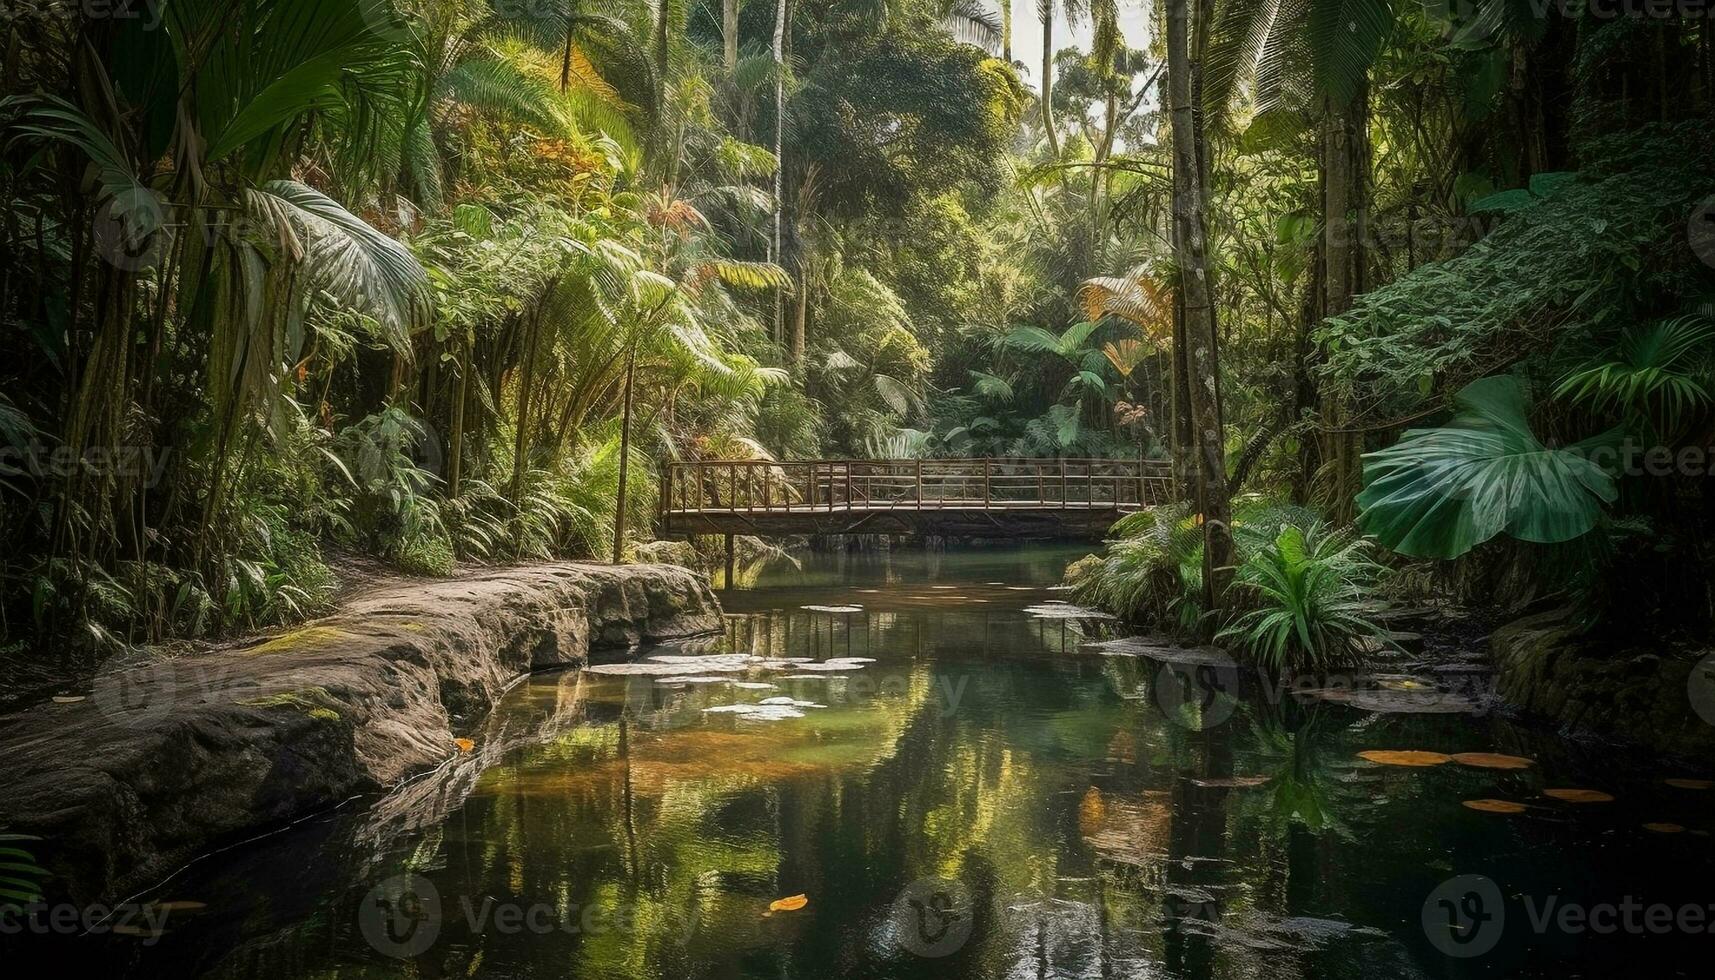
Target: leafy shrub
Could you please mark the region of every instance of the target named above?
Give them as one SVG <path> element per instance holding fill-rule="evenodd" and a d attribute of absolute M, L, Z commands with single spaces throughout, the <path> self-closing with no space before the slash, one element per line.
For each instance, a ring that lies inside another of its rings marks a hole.
<path fill-rule="evenodd" d="M 1261 546 L 1250 551 L 1235 570 L 1233 597 L 1238 604 L 1251 607 L 1218 634 L 1220 638 L 1237 640 L 1264 667 L 1277 674 L 1323 671 L 1361 661 L 1363 641 L 1386 634 L 1368 615 L 1371 607 L 1366 601 L 1385 571 L 1369 557 L 1369 542 L 1344 531 L 1332 531 L 1319 521 L 1304 527 L 1288 523 Z"/>
<path fill-rule="evenodd" d="M 1252 497 L 1237 502 L 1233 523 L 1236 571 L 1227 599 L 1233 618 L 1219 636 L 1236 639 L 1272 670 L 1320 670 L 1356 659 L 1363 641 L 1386 633 L 1367 619 L 1364 598 L 1379 588 L 1385 569 L 1370 558 L 1370 543 L 1349 533 L 1331 532 L 1309 508 Z M 1182 503 L 1137 512 L 1114 524 L 1105 553 L 1082 560 L 1067 575 L 1077 601 L 1104 609 L 1140 625 L 1191 632 L 1203 622 L 1203 531 L 1197 517 Z"/>
<path fill-rule="evenodd" d="M 429 492 L 441 481 L 438 475 L 418 464 L 417 457 L 428 449 L 432 433 L 403 409 L 393 405 L 343 429 L 334 443 L 333 458 L 356 491 L 351 523 L 346 529 L 358 545 L 373 548 L 408 570 L 431 574 L 448 574 L 452 569 L 452 544 L 437 501 Z"/>
<path fill-rule="evenodd" d="M 1086 570 L 1074 587 L 1075 600 L 1102 608 L 1130 621 L 1165 626 L 1194 627 L 1202 615 L 1202 529 L 1185 503 L 1146 509 L 1115 523 L 1106 550 L 1095 568 Z"/>

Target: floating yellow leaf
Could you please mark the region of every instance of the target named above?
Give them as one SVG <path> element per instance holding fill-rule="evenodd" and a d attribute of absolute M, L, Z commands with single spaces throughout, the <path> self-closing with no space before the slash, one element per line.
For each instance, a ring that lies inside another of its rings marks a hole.
<path fill-rule="evenodd" d="M 1667 785 L 1683 789 L 1700 791 L 1709 789 L 1715 785 L 1715 781 L 1703 779 L 1671 778 L 1664 780 Z"/>
<path fill-rule="evenodd" d="M 474 747 L 474 743 L 471 739 L 465 738 L 457 738 L 453 740 L 455 745 L 461 752 L 468 752 L 472 751 Z"/>
<path fill-rule="evenodd" d="M 1609 802 L 1615 800 L 1612 795 L 1598 790 L 1570 788 L 1543 789 L 1543 795 L 1566 802 L 1575 803 L 1586 803 Z"/>
<path fill-rule="evenodd" d="M 1651 822 L 1642 825 L 1644 829 L 1657 833 L 1670 834 L 1682 833 L 1685 829 L 1682 825 L 1666 822 Z"/>
<path fill-rule="evenodd" d="M 1458 753 L 1451 756 L 1452 760 L 1460 764 L 1473 767 L 1508 770 L 1514 770 L 1527 768 L 1534 764 L 1533 760 L 1521 757 L 1491 753 L 1470 752 L 1472 753 Z"/>
<path fill-rule="evenodd" d="M 1462 801 L 1465 807 L 1482 812 L 1502 814 L 1514 814 L 1526 812 L 1526 806 L 1515 802 L 1493 799 L 1477 799 Z"/>
<path fill-rule="evenodd" d="M 796 911 L 805 907 L 808 902 L 807 895 L 800 894 L 778 899 L 770 903 L 769 908 L 770 912 L 779 911 Z"/>
<path fill-rule="evenodd" d="M 1357 753 L 1359 757 L 1371 762 L 1384 765 L 1415 767 L 1435 766 L 1447 763 L 1452 757 L 1442 753 L 1412 750 L 1368 750 Z"/>
<path fill-rule="evenodd" d="M 85 700 L 85 696 L 73 696 L 61 695 L 52 697 L 52 702 L 58 704 L 68 704 L 80 702 Z"/>

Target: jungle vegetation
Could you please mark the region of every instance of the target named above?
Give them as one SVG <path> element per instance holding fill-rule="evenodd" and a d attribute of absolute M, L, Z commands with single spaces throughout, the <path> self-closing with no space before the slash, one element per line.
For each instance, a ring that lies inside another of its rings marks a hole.
<path fill-rule="evenodd" d="M 11 652 L 48 644 L 91 658 L 165 638 L 221 635 L 309 616 L 332 600 L 344 556 L 371 556 L 409 573 L 446 574 L 463 564 L 568 556 L 621 560 L 648 535 L 661 459 L 1074 455 L 1171 458 L 1185 504 L 1124 522 L 1079 589 L 1134 618 L 1233 637 L 1279 665 L 1335 663 L 1370 626 L 1363 601 L 1389 569 L 1426 568 L 1444 586 L 1515 604 L 1566 596 L 1596 622 L 1607 607 L 1694 627 L 1710 620 L 1710 344 L 1715 328 L 1710 22 L 1679 14 L 1613 16 L 1526 0 L 1152 0 L 1131 29 L 1114 0 L 1025 6 L 988 0 L 661 0 L 256 0 L 116 0 L 109 14 L 8 19 L 0 107 L 0 322 L 9 355 L 0 368 L 0 629 Z M 1043 38 L 1040 64 L 1013 60 L 1015 31 Z"/>

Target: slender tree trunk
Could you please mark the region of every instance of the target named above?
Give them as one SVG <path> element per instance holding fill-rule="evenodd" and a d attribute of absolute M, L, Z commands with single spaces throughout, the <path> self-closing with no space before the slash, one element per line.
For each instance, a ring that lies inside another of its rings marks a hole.
<path fill-rule="evenodd" d="M 462 458 L 466 413 L 466 403 L 471 365 L 471 340 L 467 337 L 461 345 L 459 363 L 459 377 L 452 412 L 448 467 L 447 492 L 449 497 L 458 497 L 460 490 L 462 471 Z"/>
<path fill-rule="evenodd" d="M 801 371 L 804 364 L 807 341 L 808 274 L 807 261 L 800 261 L 798 265 L 797 287 L 795 292 L 790 345 L 792 366 L 795 371 Z"/>
<path fill-rule="evenodd" d="M 1051 156 L 1057 160 L 1060 155 L 1060 147 L 1056 131 L 1052 106 L 1053 64 L 1053 3 L 1049 0 L 1040 0 L 1043 31 L 1042 76 L 1041 93 L 1041 116 Z"/>
<path fill-rule="evenodd" d="M 1197 155 L 1198 140 L 1190 46 L 1190 17 L 1186 0 L 1169 0 L 1167 18 L 1168 69 L 1173 155 L 1175 242 L 1183 300 L 1190 408 L 1197 453 L 1205 545 L 1207 609 L 1219 610 L 1231 571 L 1230 502 L 1222 426 L 1219 409 L 1219 370 L 1216 349 L 1217 328 L 1206 244 L 1205 189 Z"/>
<path fill-rule="evenodd" d="M 1003 60 L 1009 65 L 1013 63 L 1012 46 L 1012 0 L 1000 0 L 1001 34 Z"/>
<path fill-rule="evenodd" d="M 729 78 L 735 75 L 737 65 L 739 44 L 739 0 L 722 0 L 724 55 L 724 65 Z"/>
<path fill-rule="evenodd" d="M 633 338 L 627 352 L 625 369 L 619 467 L 612 560 L 615 565 L 621 563 L 626 527 L 630 435 L 633 409 L 633 385 L 637 340 Z"/>
<path fill-rule="evenodd" d="M 772 42 L 773 56 L 776 68 L 775 98 L 776 102 L 775 153 L 773 234 L 769 252 L 769 261 L 777 263 L 782 262 L 783 199 L 784 173 L 783 141 L 785 116 L 784 91 L 785 58 L 784 51 L 787 23 L 787 0 L 776 0 L 776 17 Z M 784 293 L 776 288 L 773 337 L 777 343 L 783 340 L 784 320 Z"/>
<path fill-rule="evenodd" d="M 1354 297 L 1367 288 L 1367 253 L 1364 240 L 1367 229 L 1367 92 L 1363 90 L 1343 105 L 1325 99 L 1322 148 L 1324 238 L 1322 252 L 1324 262 L 1322 316 L 1336 316 L 1351 309 Z M 1343 430 L 1350 423 L 1346 405 L 1325 397 L 1322 409 L 1325 431 L 1322 438 L 1324 464 L 1330 467 L 1330 518 L 1346 522 L 1353 517 L 1353 498 L 1361 487 L 1360 460 L 1361 438 Z"/>
<path fill-rule="evenodd" d="M 657 11 L 655 27 L 655 50 L 654 55 L 656 79 L 660 98 L 664 104 L 666 96 L 666 83 L 668 75 L 670 52 L 670 0 L 657 0 Z"/>

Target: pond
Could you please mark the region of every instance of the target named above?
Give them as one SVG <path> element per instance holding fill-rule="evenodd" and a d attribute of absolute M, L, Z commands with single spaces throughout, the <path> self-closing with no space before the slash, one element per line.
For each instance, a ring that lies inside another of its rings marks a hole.
<path fill-rule="evenodd" d="M 152 894 L 170 910 L 163 935 L 90 937 L 78 952 L 110 975 L 259 977 L 897 978 L 1032 977 L 1581 977 L 1687 975 L 1711 953 L 1712 791 L 1663 781 L 1700 775 L 1512 722 L 1493 712 L 1402 713 L 1280 692 L 1241 674 L 1236 698 L 1201 689 L 1209 663 L 1139 647 L 1091 649 L 1118 631 L 1068 610 L 1054 584 L 1083 549 L 1032 547 L 814 557 L 770 566 L 726 597 L 728 636 L 647 656 L 702 657 L 696 671 L 643 677 L 580 671 L 535 676 L 517 686 L 457 761 L 378 800 L 364 800 L 197 864 Z M 1423 766 L 1380 765 L 1357 755 L 1372 750 L 1500 754 Z M 1543 790 L 1592 789 L 1614 798 L 1581 803 Z M 1464 804 L 1485 799 L 1523 807 L 1491 813 Z"/>

